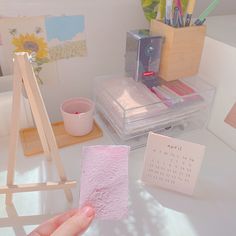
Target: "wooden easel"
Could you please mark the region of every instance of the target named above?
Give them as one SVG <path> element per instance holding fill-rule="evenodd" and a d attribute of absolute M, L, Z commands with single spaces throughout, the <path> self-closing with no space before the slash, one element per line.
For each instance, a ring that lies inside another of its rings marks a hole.
<path fill-rule="evenodd" d="M 76 181 L 68 181 L 66 177 L 59 153 L 56 141 L 48 116 L 40 91 L 36 79 L 33 68 L 30 63 L 28 53 L 22 52 L 24 53 L 16 53 L 14 57 L 14 69 L 13 92 L 13 99 L 11 123 L 11 133 L 9 147 L 8 165 L 7 174 L 7 185 L 0 188 L 0 194 L 6 194 L 6 204 L 8 205 L 12 204 L 12 193 L 23 192 L 38 191 L 60 189 L 64 189 L 65 195 L 69 202 L 73 200 L 71 189 L 69 189 L 76 185 Z M 19 137 L 19 128 L 20 106 L 21 96 L 23 85 L 27 94 L 32 112 L 40 138 L 44 152 L 48 160 L 53 160 L 55 164 L 61 181 L 59 182 L 51 182 L 31 184 L 14 185 L 14 179 L 16 159 L 17 144 Z"/>

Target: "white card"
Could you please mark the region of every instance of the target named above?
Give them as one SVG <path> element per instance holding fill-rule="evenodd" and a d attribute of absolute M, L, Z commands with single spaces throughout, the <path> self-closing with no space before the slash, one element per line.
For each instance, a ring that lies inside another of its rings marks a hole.
<path fill-rule="evenodd" d="M 202 161 L 205 151 L 205 146 L 169 137 L 157 134 L 150 132 L 148 138 L 147 146 L 145 152 L 144 167 L 142 177 L 142 181 L 150 185 L 153 185 L 172 190 L 186 194 L 191 195 L 193 194 L 194 189 L 200 169 Z"/>

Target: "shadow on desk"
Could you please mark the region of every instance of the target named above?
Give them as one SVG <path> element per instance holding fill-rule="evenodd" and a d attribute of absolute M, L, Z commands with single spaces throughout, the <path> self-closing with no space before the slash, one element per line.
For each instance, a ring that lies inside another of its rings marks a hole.
<path fill-rule="evenodd" d="M 87 236 L 155 236 L 168 236 L 185 235 L 192 236 L 203 235 L 204 229 L 201 228 L 205 225 L 206 218 L 211 217 L 212 219 L 212 211 L 214 211 L 214 204 L 207 204 L 210 202 L 220 200 L 216 197 L 203 195 L 206 189 L 200 189 L 195 197 L 186 196 L 181 194 L 162 189 L 145 186 L 141 183 L 136 181 L 130 184 L 129 207 L 129 214 L 127 218 L 121 221 L 105 221 L 95 220 L 89 229 L 84 235 Z M 0 227 L 13 227 L 15 235 L 25 236 L 24 226 L 34 226 L 40 224 L 55 215 L 52 215 L 18 216 L 15 208 L 7 208 L 7 212 L 8 218 L 4 218 L 0 219 Z M 48 208 L 47 212 L 51 210 Z"/>
<path fill-rule="evenodd" d="M 157 236 L 182 235 L 195 236 L 197 235 L 191 224 L 185 214 L 171 209 L 161 204 L 157 198 L 148 191 L 148 188 L 144 187 L 141 183 L 137 182 L 130 186 L 129 211 L 128 218 L 121 221 L 102 221 L 96 220 L 84 235 L 87 236 L 124 236 L 128 235 L 133 236 Z M 176 229 L 178 233 L 176 235 Z"/>
<path fill-rule="evenodd" d="M 1 218 L 0 221 L 0 227 L 12 228 L 13 231 L 16 236 L 22 236 L 26 235 L 26 233 L 24 229 L 24 226 L 31 225 L 38 225 L 47 220 L 51 218 L 56 215 L 37 215 L 23 216 L 19 216 L 16 209 L 14 205 L 12 205 L 7 207 L 6 206 L 7 217 L 5 218 Z"/>

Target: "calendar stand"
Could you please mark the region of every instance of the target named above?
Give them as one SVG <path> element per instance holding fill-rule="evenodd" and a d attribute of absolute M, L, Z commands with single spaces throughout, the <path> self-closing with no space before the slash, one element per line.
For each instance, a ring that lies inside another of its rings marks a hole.
<path fill-rule="evenodd" d="M 20 53 L 16 53 L 14 57 L 14 69 L 13 92 L 12 117 L 11 118 L 11 133 L 10 137 L 8 161 L 7 178 L 7 185 L 0 188 L 0 194 L 6 194 L 6 205 L 12 205 L 12 193 L 25 192 L 49 190 L 62 189 L 64 190 L 67 200 L 72 201 L 73 199 L 71 189 L 69 189 L 76 185 L 76 181 L 68 181 L 62 164 L 54 134 L 52 128 L 36 79 L 33 68 L 30 63 L 28 53 L 24 52 Z M 23 85 L 27 94 L 32 112 L 42 145 L 44 152 L 47 157 L 48 161 L 53 160 L 54 162 L 60 178 L 60 182 L 51 182 L 27 184 L 15 185 L 14 181 L 16 158 L 17 145 L 19 137 L 19 124 L 21 96 Z"/>

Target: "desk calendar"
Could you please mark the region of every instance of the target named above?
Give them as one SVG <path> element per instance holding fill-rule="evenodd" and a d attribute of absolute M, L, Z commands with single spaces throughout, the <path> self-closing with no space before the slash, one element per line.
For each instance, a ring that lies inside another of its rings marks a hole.
<path fill-rule="evenodd" d="M 154 185 L 186 194 L 192 195 L 194 190 L 195 184 L 198 176 L 202 161 L 205 151 L 205 146 L 161 135 L 150 132 L 145 153 L 144 166 L 142 177 L 142 181 L 150 185 Z"/>

